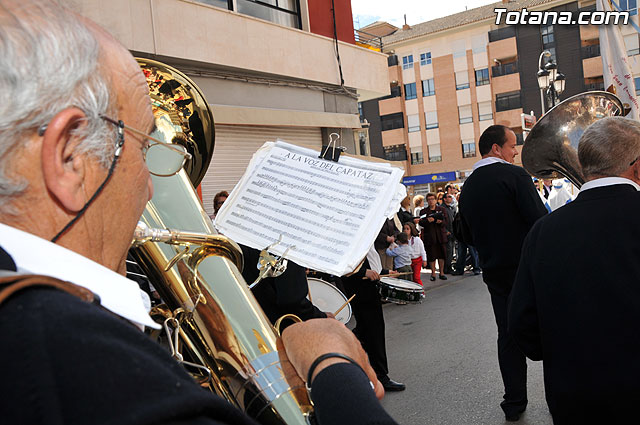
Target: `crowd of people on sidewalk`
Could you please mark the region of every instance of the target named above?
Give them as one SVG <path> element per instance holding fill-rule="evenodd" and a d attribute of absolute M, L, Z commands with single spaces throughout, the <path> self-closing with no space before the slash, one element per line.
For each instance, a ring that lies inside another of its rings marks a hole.
<path fill-rule="evenodd" d="M 459 189 L 452 184 L 448 184 L 436 193 L 427 193 L 426 197 L 419 194 L 412 197 L 405 197 L 397 214 L 385 222 L 376 240 L 376 248 L 384 265 L 391 270 L 397 270 L 404 279 L 423 285 L 421 274 L 423 270 L 430 271 L 429 281 L 447 280 L 447 275 L 463 275 L 468 266 L 475 276 L 481 273 L 477 252 L 474 247 L 457 238 L 454 229 L 454 223 L 458 208 Z"/>

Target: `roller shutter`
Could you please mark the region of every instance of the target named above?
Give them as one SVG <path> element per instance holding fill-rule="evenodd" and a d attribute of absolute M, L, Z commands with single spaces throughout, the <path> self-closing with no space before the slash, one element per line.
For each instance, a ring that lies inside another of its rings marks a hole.
<path fill-rule="evenodd" d="M 201 183 L 202 196 L 204 207 L 208 214 L 213 213 L 212 201 L 215 194 L 220 191 L 225 190 L 230 192 L 243 174 L 253 154 L 267 141 L 274 141 L 278 139 L 320 151 L 322 144 L 321 128 L 317 127 L 278 127 L 256 126 L 216 125 L 215 147 L 213 157 L 208 170 Z"/>

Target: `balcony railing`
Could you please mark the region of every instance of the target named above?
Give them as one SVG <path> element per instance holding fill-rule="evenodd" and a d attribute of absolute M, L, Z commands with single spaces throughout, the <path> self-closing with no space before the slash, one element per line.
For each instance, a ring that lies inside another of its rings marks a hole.
<path fill-rule="evenodd" d="M 357 45 L 376 51 L 381 52 L 383 47 L 382 37 L 367 33 L 363 31 L 355 29 L 354 32 L 355 40 Z"/>
<path fill-rule="evenodd" d="M 492 66 L 492 77 L 497 77 L 517 73 L 518 71 L 518 61 L 498 65 Z"/>
<path fill-rule="evenodd" d="M 600 50 L 600 46 L 601 45 L 597 44 L 595 45 L 583 46 L 581 49 L 581 54 L 583 59 L 585 59 L 599 56 L 601 55 Z"/>
<path fill-rule="evenodd" d="M 516 33 L 514 25 L 502 28 L 491 31 L 488 32 L 489 38 L 489 42 L 493 42 L 513 37 L 515 37 Z"/>

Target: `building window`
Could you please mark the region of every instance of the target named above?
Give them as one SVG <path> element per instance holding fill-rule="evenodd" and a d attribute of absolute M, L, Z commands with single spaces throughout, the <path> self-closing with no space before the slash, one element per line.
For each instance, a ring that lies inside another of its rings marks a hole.
<path fill-rule="evenodd" d="M 479 121 L 489 120 L 493 119 L 491 102 L 489 101 L 485 101 L 487 102 L 479 102 L 478 105 L 478 109 Z"/>
<path fill-rule="evenodd" d="M 393 130 L 393 129 L 404 128 L 404 121 L 402 113 L 393 113 L 395 114 L 384 115 L 380 117 L 381 123 L 381 127 L 382 131 Z"/>
<path fill-rule="evenodd" d="M 429 162 L 441 162 L 442 158 L 440 150 L 440 146 L 439 144 L 435 144 L 433 145 L 428 145 L 428 148 Z"/>
<path fill-rule="evenodd" d="M 233 10 L 232 6 L 228 0 L 196 0 L 200 3 L 202 3 L 217 7 L 223 8 L 229 10 Z"/>
<path fill-rule="evenodd" d="M 422 164 L 423 162 L 423 153 L 421 152 L 414 152 L 416 153 L 411 153 L 411 164 L 413 165 L 418 164 Z"/>
<path fill-rule="evenodd" d="M 515 133 L 516 137 L 516 145 L 523 145 L 524 141 L 524 137 L 523 133 Z"/>
<path fill-rule="evenodd" d="M 419 115 L 415 114 L 417 115 L 409 115 L 407 116 L 408 128 L 408 132 L 413 132 L 420 131 Z"/>
<path fill-rule="evenodd" d="M 407 155 L 406 146 L 403 144 L 398 145 L 388 146 L 384 147 L 384 155 L 386 160 L 393 161 L 403 161 L 407 160 Z"/>
<path fill-rule="evenodd" d="M 362 155 L 367 155 L 367 132 L 365 131 L 358 131 L 359 145 L 360 150 L 359 154 Z"/>
<path fill-rule="evenodd" d="M 474 142 L 470 142 L 468 143 L 464 143 L 462 144 L 463 158 L 475 157 L 476 155 L 476 146 Z"/>
<path fill-rule="evenodd" d="M 634 77 L 635 91 L 636 95 L 640 95 L 640 77 Z"/>
<path fill-rule="evenodd" d="M 488 68 L 484 68 L 484 69 L 475 70 L 475 72 L 476 86 L 480 86 L 489 84 L 490 83 L 489 76 L 489 72 Z"/>
<path fill-rule="evenodd" d="M 405 56 L 402 58 L 403 66 L 403 70 L 413 68 L 413 55 L 407 55 L 409 56 Z"/>
<path fill-rule="evenodd" d="M 543 50 L 548 50 L 551 54 L 551 56 L 547 58 L 545 63 L 552 61 L 557 62 L 555 52 L 555 45 L 554 28 L 552 24 L 548 25 L 541 25 L 540 29 L 541 33 L 542 40 Z"/>
<path fill-rule="evenodd" d="M 431 52 L 427 52 L 425 53 L 421 53 L 420 56 L 420 65 L 423 66 L 427 65 L 432 63 L 431 56 Z"/>
<path fill-rule="evenodd" d="M 584 81 L 585 86 L 585 90 L 588 91 L 598 90 L 603 91 L 604 89 L 604 81 L 602 76 L 598 76 L 600 77 L 590 78 L 586 78 Z M 637 85 L 636 83 L 636 87 L 638 87 Z"/>
<path fill-rule="evenodd" d="M 390 98 L 403 96 L 402 95 L 402 90 L 400 86 L 395 86 L 390 88 Z"/>
<path fill-rule="evenodd" d="M 408 100 L 415 99 L 417 98 L 416 83 L 409 83 L 411 84 L 406 84 L 404 85 L 405 91 L 405 99 Z"/>
<path fill-rule="evenodd" d="M 300 29 L 301 27 L 301 19 L 297 1 L 285 0 L 236 0 L 237 8 L 237 12 L 251 16 L 278 24 Z"/>
<path fill-rule="evenodd" d="M 363 123 L 364 117 L 362 102 L 358 102 L 358 111 L 361 123 L 362 121 Z"/>
<path fill-rule="evenodd" d="M 435 90 L 434 79 L 428 79 L 426 80 L 422 80 L 422 85 L 423 97 L 435 95 Z"/>
<path fill-rule="evenodd" d="M 429 112 L 425 112 L 426 130 L 438 128 L 438 122 L 437 111 L 431 111 Z"/>
<path fill-rule="evenodd" d="M 496 95 L 496 110 L 497 112 L 521 108 L 520 91 L 516 91 L 514 92 L 504 93 Z"/>
<path fill-rule="evenodd" d="M 497 65 L 492 66 L 492 77 L 497 77 L 512 74 L 518 72 L 518 65 L 517 61 L 514 61 L 506 63 L 501 63 Z"/>
<path fill-rule="evenodd" d="M 632 56 L 637 55 L 640 53 L 638 37 L 638 33 L 633 33 L 635 34 L 625 35 L 624 38 L 624 42 L 626 47 L 627 53 L 628 56 Z"/>
<path fill-rule="evenodd" d="M 465 69 L 465 71 L 460 71 L 455 73 L 456 83 L 456 90 L 468 89 L 469 87 L 468 73 Z"/>
<path fill-rule="evenodd" d="M 459 113 L 459 123 L 462 124 L 469 123 L 473 122 L 472 111 L 471 105 L 464 105 L 458 107 Z"/>
<path fill-rule="evenodd" d="M 620 9 L 623 10 L 629 11 L 629 15 L 632 16 L 637 15 L 637 0 L 620 0 L 619 3 Z"/>

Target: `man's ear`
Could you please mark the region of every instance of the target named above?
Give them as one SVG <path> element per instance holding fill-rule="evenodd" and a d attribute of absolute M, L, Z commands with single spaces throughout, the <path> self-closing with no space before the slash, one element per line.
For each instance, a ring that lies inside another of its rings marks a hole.
<path fill-rule="evenodd" d="M 493 156 L 500 158 L 502 158 L 501 147 L 496 143 L 494 143 L 491 149 Z"/>
<path fill-rule="evenodd" d="M 82 157 L 75 154 L 76 148 L 82 139 L 77 134 L 77 130 L 86 125 L 86 116 L 83 111 L 77 108 L 68 108 L 58 113 L 48 124 L 43 136 L 41 153 L 42 171 L 45 184 L 48 190 L 61 205 L 68 210 L 75 212 L 80 210 L 86 202 L 86 198 L 83 188 L 85 176 L 85 163 Z"/>

